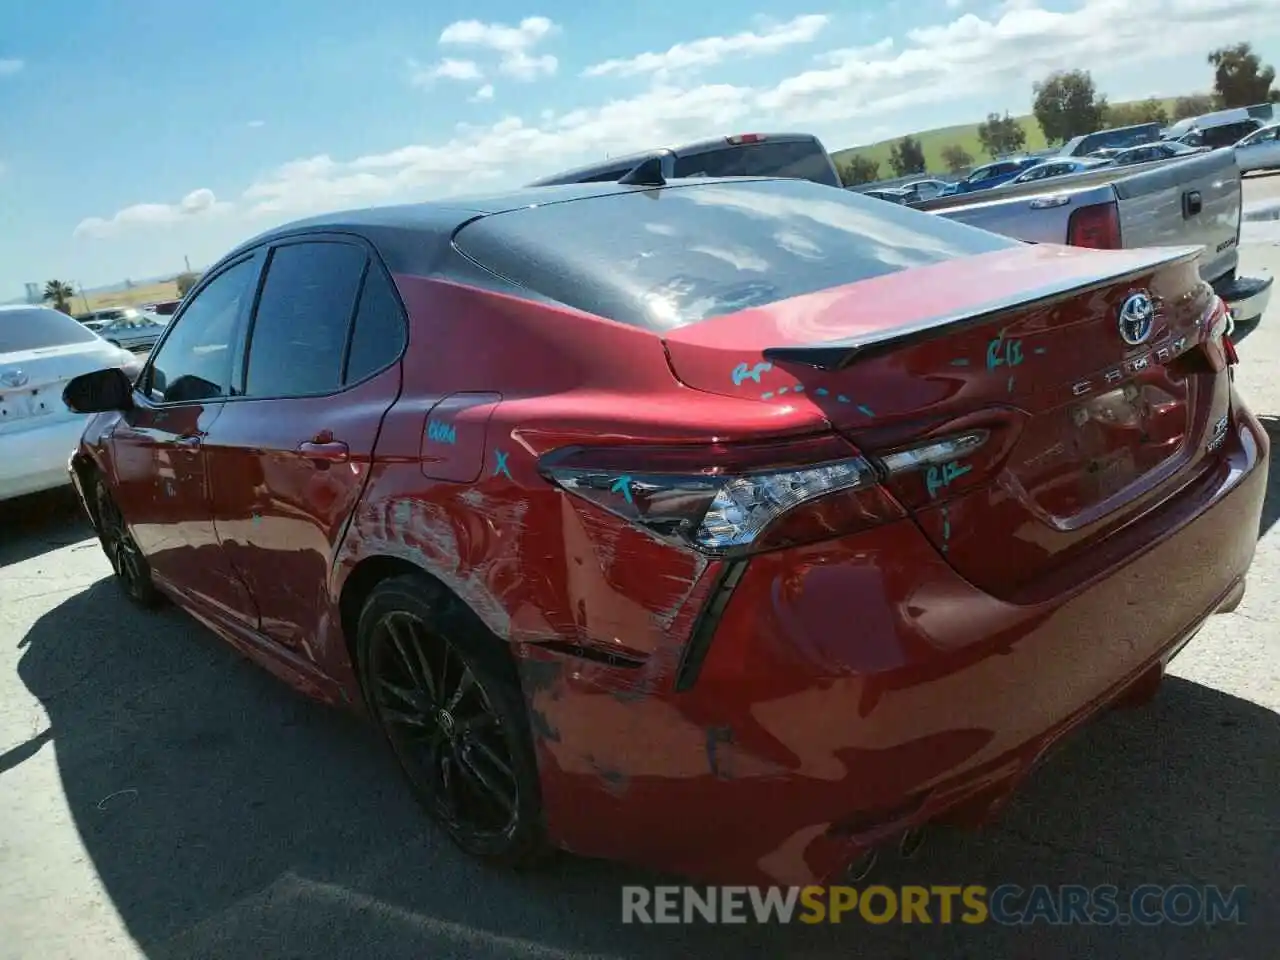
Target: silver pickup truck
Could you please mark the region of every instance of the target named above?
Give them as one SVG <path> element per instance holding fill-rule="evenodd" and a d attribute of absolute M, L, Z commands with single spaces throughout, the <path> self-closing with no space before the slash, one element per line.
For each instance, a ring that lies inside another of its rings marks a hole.
<path fill-rule="evenodd" d="M 1242 198 L 1240 173 L 1232 150 L 1222 150 L 1190 157 L 1126 168 L 1105 168 L 1042 182 L 994 188 L 975 201 L 974 195 L 938 198 L 916 206 L 920 209 L 1031 243 L 1052 243 L 1101 248 L 1202 245 L 1201 275 L 1231 307 L 1231 324 L 1255 321 L 1266 311 L 1273 278 L 1246 278 L 1237 275 Z"/>

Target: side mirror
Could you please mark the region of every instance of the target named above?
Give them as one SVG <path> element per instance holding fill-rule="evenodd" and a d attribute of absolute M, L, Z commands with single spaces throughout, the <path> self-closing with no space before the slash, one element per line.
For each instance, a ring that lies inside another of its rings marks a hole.
<path fill-rule="evenodd" d="M 64 403 L 73 412 L 82 414 L 127 410 L 133 407 L 133 386 L 127 374 L 119 368 L 112 367 L 77 376 L 67 383 L 62 395 Z"/>

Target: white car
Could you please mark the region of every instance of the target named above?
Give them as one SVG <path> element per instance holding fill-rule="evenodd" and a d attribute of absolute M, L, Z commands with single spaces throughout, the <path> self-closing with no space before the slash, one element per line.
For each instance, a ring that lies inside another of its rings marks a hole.
<path fill-rule="evenodd" d="M 1242 173 L 1268 169 L 1280 169 L 1280 123 L 1265 126 L 1246 136 L 1236 143 L 1235 150 L 1237 163 Z"/>
<path fill-rule="evenodd" d="M 142 361 L 126 350 L 110 344 L 71 317 L 50 307 L 24 306 L 0 306 L 0 501 L 69 484 L 68 463 L 84 429 L 86 416 L 71 413 L 62 401 L 62 389 L 72 377 L 104 368 L 120 367 L 132 378 L 141 370 Z"/>

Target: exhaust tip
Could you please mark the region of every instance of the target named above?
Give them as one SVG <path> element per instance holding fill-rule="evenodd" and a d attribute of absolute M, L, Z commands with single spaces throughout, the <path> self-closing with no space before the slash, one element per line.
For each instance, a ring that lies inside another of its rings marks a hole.
<path fill-rule="evenodd" d="M 866 878 L 874 868 L 879 855 L 875 849 L 870 849 L 863 854 L 849 866 L 846 872 L 846 879 L 852 883 L 856 883 Z"/>
<path fill-rule="evenodd" d="M 913 859 L 924 845 L 925 837 L 925 832 L 923 828 L 916 828 L 904 831 L 899 842 L 899 855 L 905 859 Z"/>

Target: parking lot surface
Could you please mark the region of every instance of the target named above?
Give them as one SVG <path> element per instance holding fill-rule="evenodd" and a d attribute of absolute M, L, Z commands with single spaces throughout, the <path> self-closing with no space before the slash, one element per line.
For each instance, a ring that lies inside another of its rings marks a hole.
<path fill-rule="evenodd" d="M 1275 958 L 1280 953 L 1280 583 L 1280 472 L 1275 467 L 1248 594 L 1237 612 L 1216 617 L 1179 658 L 1154 704 L 1108 715 L 1076 737 L 1037 772 L 1001 823 L 979 833 L 937 833 L 909 864 L 888 858 L 866 883 L 1049 884 L 1211 884 L 1247 887 L 1243 925 L 1026 927 L 845 923 L 821 926 L 624 926 L 620 886 L 661 881 L 627 867 L 562 858 L 545 871 L 523 876 L 487 870 L 467 861 L 427 825 L 383 749 L 360 721 L 302 700 L 175 609 L 147 615 L 131 608 L 108 579 L 109 567 L 68 496 L 46 496 L 0 506 L 0 958 L 449 958 L 746 957 L 903 958 Z M 1280 441 L 1280 305 L 1253 330 L 1239 330 L 1241 391 Z M 1246 226 L 1242 265 L 1250 272 L 1280 270 L 1280 234 L 1261 220 Z M 1280 199 L 1280 176 L 1246 181 L 1247 206 Z"/>

